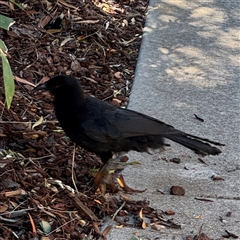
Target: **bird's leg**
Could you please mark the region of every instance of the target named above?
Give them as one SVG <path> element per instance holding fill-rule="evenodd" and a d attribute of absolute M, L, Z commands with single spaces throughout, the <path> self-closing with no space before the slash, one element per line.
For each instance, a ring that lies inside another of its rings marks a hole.
<path fill-rule="evenodd" d="M 106 190 L 106 184 L 111 192 L 116 192 L 118 191 L 118 187 L 115 185 L 114 180 L 113 173 L 114 173 L 118 170 L 123 170 L 124 168 L 124 166 L 120 164 L 120 160 L 123 154 L 112 154 L 112 152 L 106 152 L 108 153 L 101 154 L 100 157 L 104 164 L 95 177 L 95 181 L 94 179 L 95 184 L 99 187 L 102 193 L 104 194 Z"/>
<path fill-rule="evenodd" d="M 102 152 L 100 155 L 101 160 L 104 164 L 108 162 L 112 157 L 113 155 L 111 151 L 106 151 L 108 152 Z"/>

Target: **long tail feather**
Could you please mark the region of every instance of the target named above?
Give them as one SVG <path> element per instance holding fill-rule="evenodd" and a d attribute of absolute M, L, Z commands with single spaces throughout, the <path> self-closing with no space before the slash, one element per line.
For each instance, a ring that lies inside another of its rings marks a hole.
<path fill-rule="evenodd" d="M 221 153 L 221 150 L 217 148 L 210 145 L 209 143 L 216 145 L 223 146 L 225 145 L 218 142 L 215 142 L 208 139 L 198 137 L 193 135 L 189 135 L 181 132 L 178 136 L 178 134 L 171 134 L 164 136 L 167 138 L 184 146 L 194 151 L 199 154 L 205 155 L 209 154 L 214 155 Z"/>

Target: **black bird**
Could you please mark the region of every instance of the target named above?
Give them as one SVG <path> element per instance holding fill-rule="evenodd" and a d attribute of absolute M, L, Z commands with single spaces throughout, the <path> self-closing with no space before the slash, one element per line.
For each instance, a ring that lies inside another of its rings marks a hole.
<path fill-rule="evenodd" d="M 112 153 L 117 152 L 134 150 L 140 152 L 146 152 L 150 149 L 155 149 L 165 146 L 163 138 L 167 138 L 188 148 L 199 154 L 205 155 L 209 154 L 214 155 L 221 153 L 219 149 L 210 145 L 209 143 L 216 145 L 223 146 L 223 144 L 189 134 L 179 130 L 156 119 L 132 110 L 124 109 L 111 105 L 93 97 L 84 96 L 82 88 L 78 80 L 72 76 L 61 75 L 52 78 L 46 82 L 37 86 L 33 91 L 43 89 L 48 90 L 55 96 L 54 105 L 57 118 L 66 134 L 69 136 L 72 141 L 89 151 L 94 152 L 100 156 L 102 161 L 106 162 L 112 157 Z"/>

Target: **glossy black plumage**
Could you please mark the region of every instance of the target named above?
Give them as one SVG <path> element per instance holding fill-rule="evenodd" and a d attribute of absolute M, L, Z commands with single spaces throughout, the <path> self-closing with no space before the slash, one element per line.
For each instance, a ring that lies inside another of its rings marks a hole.
<path fill-rule="evenodd" d="M 112 152 L 117 152 L 133 150 L 141 152 L 148 151 L 149 148 L 156 149 L 164 146 L 163 138 L 167 138 L 195 151 L 197 153 L 205 155 L 207 154 L 216 155 L 222 152 L 217 148 L 209 144 L 224 146 L 223 144 L 188 134 L 149 116 L 131 110 L 119 108 L 92 97 L 84 97 L 82 88 L 76 78 L 68 76 L 62 75 L 53 78 L 46 82 L 36 87 L 34 91 L 42 89 L 48 90 L 55 96 L 54 104 L 57 118 L 63 129 L 72 141 L 89 151 L 94 152 L 101 156 L 102 161 L 105 162 L 112 156 Z"/>

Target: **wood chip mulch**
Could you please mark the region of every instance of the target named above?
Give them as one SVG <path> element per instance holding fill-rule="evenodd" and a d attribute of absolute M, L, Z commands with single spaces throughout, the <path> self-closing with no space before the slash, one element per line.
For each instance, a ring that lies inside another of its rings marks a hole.
<path fill-rule="evenodd" d="M 17 5 L 9 1 L 1 1 L 0 8 L 0 14 L 13 18 L 15 22 L 8 31 L 0 29 L 0 36 L 8 48 L 8 59 L 15 77 L 16 88 L 14 98 L 10 110 L 6 108 L 3 84 L 0 86 L 1 97 L 0 102 L 0 219 L 0 239 L 43 239 L 75 239 L 99 239 L 99 235 L 105 238 L 112 226 L 104 226 L 104 218 L 114 216 L 114 220 L 120 225 L 127 226 L 142 227 L 143 221 L 142 217 L 130 223 L 127 219 L 138 216 L 140 212 L 145 216 L 164 222 L 159 213 L 150 207 L 148 202 L 130 200 L 120 194 L 115 194 L 108 190 L 104 195 L 99 193 L 93 179 L 94 174 L 102 165 L 101 161 L 95 154 L 87 152 L 79 147 L 75 149 L 73 144 L 66 136 L 56 120 L 52 103 L 52 96 L 46 92 L 32 94 L 31 90 L 41 79 L 61 74 L 71 74 L 79 79 L 86 94 L 95 96 L 100 99 L 122 107 L 127 105 L 139 51 L 148 2 L 147 0 L 137 1 L 92 1 L 88 0 L 28 1 L 19 0 Z M 3 83 L 2 73 L 0 79 Z"/>

